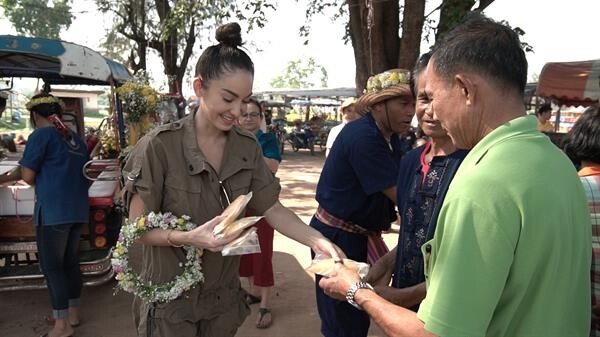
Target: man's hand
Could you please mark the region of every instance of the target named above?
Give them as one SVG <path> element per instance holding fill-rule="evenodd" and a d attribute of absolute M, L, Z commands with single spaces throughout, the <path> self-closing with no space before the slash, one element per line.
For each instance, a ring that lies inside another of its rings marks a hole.
<path fill-rule="evenodd" d="M 336 271 L 328 278 L 324 277 L 320 280 L 319 285 L 324 291 L 327 295 L 333 298 L 340 300 L 345 300 L 348 289 L 354 284 L 360 281 L 360 278 L 357 272 L 344 266 L 344 265 L 340 263 L 336 263 Z"/>

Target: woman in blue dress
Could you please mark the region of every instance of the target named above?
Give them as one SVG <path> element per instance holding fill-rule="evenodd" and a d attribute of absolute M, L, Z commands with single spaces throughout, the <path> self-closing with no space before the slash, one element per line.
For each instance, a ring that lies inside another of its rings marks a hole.
<path fill-rule="evenodd" d="M 22 179 L 30 185 L 35 186 L 35 195 L 34 222 L 36 226 L 36 234 L 38 253 L 41 268 L 47 283 L 53 310 L 54 328 L 43 336 L 72 336 L 74 326 L 79 325 L 79 308 L 82 283 L 78 252 L 82 224 L 87 223 L 89 219 L 88 189 L 89 183 L 83 175 L 82 169 L 88 159 L 87 148 L 82 139 L 61 122 L 63 102 L 49 94 L 42 93 L 34 96 L 26 105 L 31 115 L 31 123 L 35 129 L 29 138 L 18 170 L 11 174 L 0 178 L 1 183 Z"/>

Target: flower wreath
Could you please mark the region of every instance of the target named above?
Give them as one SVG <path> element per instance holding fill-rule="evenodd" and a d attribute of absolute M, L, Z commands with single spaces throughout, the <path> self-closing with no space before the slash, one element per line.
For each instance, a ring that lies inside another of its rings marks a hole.
<path fill-rule="evenodd" d="M 61 108 L 65 109 L 65 105 L 63 101 L 53 96 L 46 96 L 44 97 L 40 97 L 32 99 L 27 103 L 26 104 L 26 110 L 30 110 L 34 107 L 41 104 L 58 104 Z"/>
<path fill-rule="evenodd" d="M 389 88 L 393 86 L 410 83 L 408 75 L 406 73 L 394 71 L 385 71 L 385 72 L 372 76 L 368 79 L 366 87 L 364 91 L 365 95 L 366 93 L 377 92 Z"/>
<path fill-rule="evenodd" d="M 114 249 L 111 261 L 118 282 L 117 287 L 133 294 L 149 302 L 158 302 L 165 303 L 175 299 L 198 283 L 203 281 L 204 277 L 201 271 L 201 260 L 202 250 L 192 246 L 184 246 L 186 253 L 186 260 L 185 264 L 180 263 L 180 267 L 183 267 L 183 273 L 167 283 L 154 284 L 150 281 L 146 282 L 129 266 L 129 260 L 128 251 L 134 242 L 146 233 L 154 229 L 189 231 L 198 226 L 190 221 L 190 217 L 185 215 L 179 218 L 170 213 L 156 213 L 152 212 L 145 216 L 139 217 L 133 221 L 128 221 L 122 226 L 118 241 Z"/>

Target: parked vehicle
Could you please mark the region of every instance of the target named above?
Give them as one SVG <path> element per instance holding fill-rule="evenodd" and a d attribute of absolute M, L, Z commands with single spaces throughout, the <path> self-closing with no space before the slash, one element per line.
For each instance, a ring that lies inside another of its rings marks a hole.
<path fill-rule="evenodd" d="M 287 123 L 286 119 L 279 118 L 275 118 L 274 120 L 273 118 L 270 127 L 270 131 L 274 133 L 278 142 L 278 145 L 280 149 L 280 154 L 283 154 L 286 140 L 286 136 L 287 132 L 286 133 L 285 127 Z"/>
<path fill-rule="evenodd" d="M 78 85 L 101 85 L 115 87 L 132 78 L 125 66 L 105 58 L 93 50 L 75 44 L 52 40 L 0 35 L 0 77 L 8 79 L 9 87 L 0 90 L 11 89 L 15 80 L 25 77 L 42 79 L 44 83 L 44 91 L 51 92 L 51 85 L 63 84 Z M 120 172 L 118 158 L 108 160 L 90 160 L 85 167 L 85 174 L 92 182 L 89 188 L 90 215 L 89 222 L 83 229 L 80 244 L 80 266 L 85 286 L 102 284 L 112 279 L 113 273 L 110 261 L 112 248 L 116 241 L 121 226 L 122 212 L 118 201 Z M 0 291 L 45 288 L 46 284 L 38 263 L 35 227 L 33 223 L 34 195 L 34 187 L 23 183 L 17 183 L 7 187 L 0 187 Z M 65 110 L 72 116 L 71 122 L 75 131 L 84 138 L 83 111 L 83 103 L 80 98 L 61 98 L 66 106 Z M 124 144 L 124 122 L 117 95 L 111 99 L 115 113 L 109 121 L 118 131 L 118 138 L 120 145 Z M 0 174 L 10 171 L 19 164 L 15 161 L 0 161 Z M 92 130 L 88 130 L 90 137 L 96 133 Z"/>
<path fill-rule="evenodd" d="M 311 155 L 314 155 L 315 137 L 310 127 L 304 124 L 300 129 L 296 128 L 292 130 L 292 131 L 288 136 L 288 141 L 291 146 L 293 151 L 297 152 L 301 149 L 309 149 Z"/>

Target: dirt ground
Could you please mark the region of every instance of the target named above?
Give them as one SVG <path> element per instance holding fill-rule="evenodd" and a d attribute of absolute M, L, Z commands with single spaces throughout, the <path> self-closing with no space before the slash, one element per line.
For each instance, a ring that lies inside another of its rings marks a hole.
<path fill-rule="evenodd" d="M 275 287 L 272 300 L 273 324 L 270 328 L 263 330 L 255 328 L 254 323 L 257 315 L 258 305 L 252 305 L 252 313 L 238 331 L 237 336 L 244 337 L 297 337 L 320 336 L 320 320 L 316 309 L 314 293 L 314 277 L 303 269 L 310 264 L 310 253 L 307 247 L 276 233 L 274 241 L 274 255 Z M 112 337 L 135 336 L 130 310 L 131 295 L 121 292 L 113 295 L 115 282 L 113 282 L 101 286 L 84 289 L 82 296 L 82 325 L 76 329 L 76 337 Z M 317 150 L 314 157 L 305 150 L 293 154 L 287 147 L 278 175 L 282 185 L 281 202 L 297 213 L 305 222 L 309 221 L 316 207 L 314 193 L 324 160 L 324 155 Z M 44 317 L 51 314 L 47 290 L 38 291 L 21 291 L 0 293 L 0 337 L 21 337 L 38 336 L 46 332 L 49 328 L 44 321 Z M 378 327 L 373 323 L 368 337 L 380 337 L 384 335 Z M 389 246 L 393 246 L 398 237 L 394 234 L 385 234 L 384 238 Z"/>

